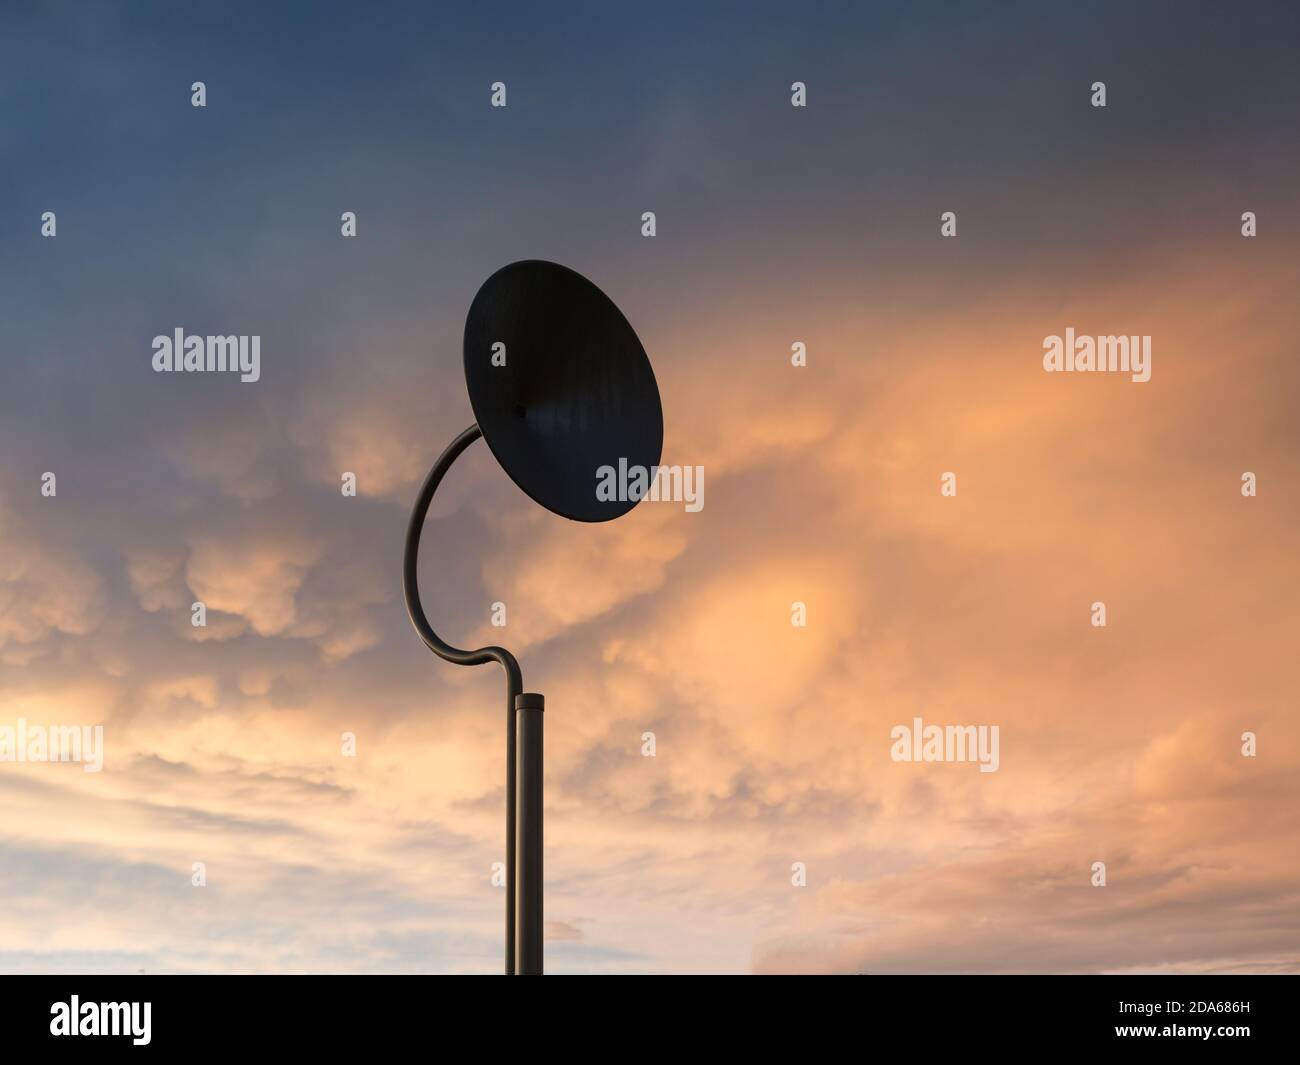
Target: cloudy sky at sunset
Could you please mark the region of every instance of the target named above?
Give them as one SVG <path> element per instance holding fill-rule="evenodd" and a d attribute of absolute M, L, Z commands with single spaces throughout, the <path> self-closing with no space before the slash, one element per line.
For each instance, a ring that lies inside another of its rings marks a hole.
<path fill-rule="evenodd" d="M 428 614 L 454 643 L 508 645 L 546 701 L 546 964 L 549 972 L 988 972 L 1300 971 L 1300 604 L 1297 338 L 1300 334 L 1300 15 L 1290 5 L 1110 4 L 762 4 L 168 5 L 23 4 L 0 23 L 0 723 L 104 725 L 105 767 L 0 762 L 0 972 L 499 972 L 502 952 L 503 738 L 499 669 L 454 667 L 429 655 L 406 619 L 400 584 L 401 543 L 418 484 L 444 445 L 473 421 L 461 371 L 465 310 L 485 277 L 517 258 L 559 260 L 595 280 L 625 312 L 651 356 L 665 407 L 665 462 L 705 467 L 704 509 L 649 502 L 607 525 L 570 523 L 535 506 L 476 443 L 447 478 L 426 527 L 422 582 Z M 186 332 L 261 335 L 261 379 L 151 372 L 152 337 Z M 1065 332 L 1152 336 L 1152 379 L 1043 372 L 1043 338 Z M 1000 769 L 891 761 L 890 729 L 913 721 L 999 726 Z M 358 237 L 340 237 L 341 212 L 357 213 Z M 507 84 L 508 107 L 489 107 L 492 82 Z"/>

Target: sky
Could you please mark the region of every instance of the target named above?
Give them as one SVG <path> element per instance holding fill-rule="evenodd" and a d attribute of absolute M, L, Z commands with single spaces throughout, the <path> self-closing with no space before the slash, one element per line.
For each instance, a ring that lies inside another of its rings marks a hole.
<path fill-rule="evenodd" d="M 647 501 L 616 522 L 584 526 L 542 511 L 474 444 L 441 487 L 425 532 L 421 587 L 434 626 L 459 645 L 505 644 L 546 699 L 546 953 L 550 973 L 1294 972 L 1300 969 L 1300 792 L 1297 352 L 1300 215 L 1300 15 L 1286 4 L 300 4 L 138 5 L 9 4 L 0 24 L 0 724 L 103 726 L 104 766 L 0 761 L 0 972 L 493 972 L 501 970 L 504 782 L 500 670 L 456 667 L 430 656 L 406 620 L 400 585 L 401 546 L 415 491 L 440 450 L 473 420 L 461 373 L 464 315 L 480 283 L 505 262 L 543 257 L 582 271 L 616 301 L 645 344 L 664 401 L 664 462 L 705 468 L 704 508 Z M 261 336 L 261 379 L 153 372 L 151 339 L 174 331 Z M 1044 338 L 1065 334 L 1151 336 L 1152 378 L 1043 372 Z M 999 727 L 1000 766 L 893 760 L 891 730 L 914 722 Z"/>

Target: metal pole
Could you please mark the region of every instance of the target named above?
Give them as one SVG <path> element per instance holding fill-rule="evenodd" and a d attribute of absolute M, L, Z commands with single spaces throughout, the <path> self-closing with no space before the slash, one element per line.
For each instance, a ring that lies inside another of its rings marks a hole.
<path fill-rule="evenodd" d="M 517 772 L 517 737 L 515 704 L 523 696 L 519 693 L 522 686 L 514 687 L 509 676 L 507 681 L 506 748 L 506 818 L 505 949 L 505 975 L 516 975 L 516 906 L 517 798 L 516 794 Z"/>
<path fill-rule="evenodd" d="M 406 606 L 413 625 L 425 644 L 440 657 L 456 664 L 473 665 L 496 661 L 504 667 L 507 682 L 506 761 L 506 864 L 505 919 L 505 971 L 508 976 L 515 973 L 516 947 L 515 941 L 516 831 L 515 701 L 522 691 L 521 671 L 514 656 L 504 648 L 492 646 L 471 650 L 458 648 L 446 642 L 431 627 L 421 603 L 418 582 L 418 556 L 420 540 L 426 515 L 436 489 L 456 458 L 482 434 L 476 423 L 465 430 L 447 447 L 430 472 L 420 490 L 408 526 L 403 557 L 403 583 Z"/>
<path fill-rule="evenodd" d="M 543 971 L 543 735 L 544 697 L 537 693 L 523 693 L 515 698 L 516 749 L 518 769 L 516 831 L 517 854 L 515 865 L 517 874 L 515 931 L 516 955 L 515 971 L 521 975 L 541 975 Z"/>

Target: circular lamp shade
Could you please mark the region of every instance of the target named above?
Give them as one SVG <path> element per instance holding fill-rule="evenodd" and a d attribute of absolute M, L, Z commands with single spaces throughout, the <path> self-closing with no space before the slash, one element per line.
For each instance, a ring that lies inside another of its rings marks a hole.
<path fill-rule="evenodd" d="M 625 471 L 641 466 L 652 474 L 662 454 L 663 422 L 659 392 L 650 362 L 635 332 L 615 304 L 587 278 L 561 265 L 538 260 L 514 262 L 493 273 L 478 291 L 468 313 L 464 337 L 464 365 L 467 388 L 476 421 L 493 455 L 511 478 L 530 498 L 555 513 L 574 520 L 597 522 L 620 517 L 639 502 L 621 490 L 613 500 L 597 494 L 605 466 L 614 471 L 614 487 L 630 483 Z"/>

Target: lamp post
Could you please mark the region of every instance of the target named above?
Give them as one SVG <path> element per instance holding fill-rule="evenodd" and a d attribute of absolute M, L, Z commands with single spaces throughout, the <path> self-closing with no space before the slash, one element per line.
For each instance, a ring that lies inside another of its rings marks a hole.
<path fill-rule="evenodd" d="M 506 674 L 506 866 L 505 973 L 538 976 L 543 970 L 543 695 L 524 692 L 520 667 L 511 652 L 497 645 L 468 650 L 448 644 L 432 628 L 422 606 L 418 584 L 418 554 L 426 513 L 439 484 L 457 457 L 482 435 L 504 472 L 536 502 L 564 518 L 599 523 L 626 514 L 641 498 L 601 499 L 595 492 L 600 468 L 639 465 L 653 472 L 662 454 L 663 420 L 657 384 L 642 344 L 616 305 L 585 277 L 558 264 L 529 259 L 502 267 L 483 284 L 471 304 L 464 332 L 464 371 L 476 423 L 458 435 L 439 457 L 421 487 L 408 525 L 403 562 L 403 586 L 408 615 L 425 644 L 443 659 L 463 666 L 499 662 Z"/>

